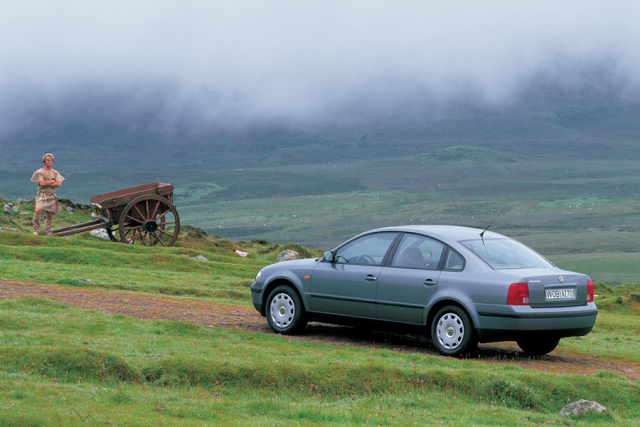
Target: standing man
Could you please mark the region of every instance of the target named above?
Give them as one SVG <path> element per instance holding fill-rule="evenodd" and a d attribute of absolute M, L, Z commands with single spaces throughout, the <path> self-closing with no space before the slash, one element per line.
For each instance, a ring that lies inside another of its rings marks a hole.
<path fill-rule="evenodd" d="M 58 213 L 60 209 L 58 205 L 55 193 L 56 188 L 61 186 L 64 179 L 58 172 L 51 167 L 54 161 L 54 156 L 48 153 L 43 156 L 43 167 L 34 172 L 31 181 L 37 183 L 38 187 L 38 191 L 36 197 L 36 203 L 35 212 L 33 220 L 33 233 L 37 235 L 39 230 L 40 222 L 40 216 L 43 209 L 46 213 L 46 220 L 45 222 L 46 232 L 47 236 L 52 234 L 52 221 L 53 215 Z"/>

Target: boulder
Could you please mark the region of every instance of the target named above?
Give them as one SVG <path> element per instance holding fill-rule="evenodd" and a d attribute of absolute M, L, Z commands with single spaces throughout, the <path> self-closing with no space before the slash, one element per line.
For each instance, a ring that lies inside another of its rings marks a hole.
<path fill-rule="evenodd" d="M 580 399 L 567 405 L 560 411 L 560 415 L 567 417 L 577 416 L 585 414 L 597 412 L 599 413 L 606 412 L 606 408 L 598 403 L 597 402 L 589 401 L 584 399 Z"/>
<path fill-rule="evenodd" d="M 295 251 L 290 249 L 286 249 L 279 254 L 277 258 L 278 262 L 300 259 L 300 255 Z"/>
<path fill-rule="evenodd" d="M 99 229 L 91 230 L 90 233 L 93 236 L 108 240 L 110 240 L 110 238 L 105 228 L 101 228 Z"/>
<path fill-rule="evenodd" d="M 202 255 L 193 256 L 185 254 L 181 254 L 181 255 L 189 258 L 195 260 L 206 262 L 211 262 L 207 258 Z"/>
<path fill-rule="evenodd" d="M 242 257 L 245 257 L 249 255 L 249 253 L 247 252 L 242 251 L 238 250 L 235 250 L 235 253 Z"/>

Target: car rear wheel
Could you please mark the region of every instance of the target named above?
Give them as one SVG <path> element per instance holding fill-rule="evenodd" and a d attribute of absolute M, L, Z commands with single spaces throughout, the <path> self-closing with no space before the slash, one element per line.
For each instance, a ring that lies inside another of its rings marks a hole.
<path fill-rule="evenodd" d="M 277 286 L 268 296 L 266 308 L 266 315 L 269 326 L 276 332 L 283 334 L 294 334 L 299 333 L 305 328 L 307 323 L 305 318 L 304 307 L 297 293 L 290 286 Z"/>
<path fill-rule="evenodd" d="M 556 348 L 559 343 L 560 339 L 558 338 L 524 338 L 516 341 L 519 347 L 526 353 L 530 355 L 544 355 L 551 352 Z"/>
<path fill-rule="evenodd" d="M 478 342 L 477 336 L 469 317 L 465 311 L 459 307 L 455 306 L 447 306 L 438 311 L 431 325 L 431 338 L 437 350 L 444 355 L 451 356 L 457 356 L 472 353 L 476 350 Z"/>

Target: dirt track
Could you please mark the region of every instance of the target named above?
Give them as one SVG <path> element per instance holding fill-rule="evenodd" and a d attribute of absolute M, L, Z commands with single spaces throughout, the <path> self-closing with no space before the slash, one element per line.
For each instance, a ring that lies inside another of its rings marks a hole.
<path fill-rule="evenodd" d="M 66 287 L 4 279 L 0 279 L 0 299 L 14 299 L 30 297 L 40 297 L 65 303 L 74 307 L 98 310 L 111 314 L 120 314 L 145 319 L 160 319 L 192 322 L 202 325 L 272 334 L 265 319 L 252 308 L 161 296 L 142 295 L 130 292 L 108 291 L 96 289 Z M 542 357 L 530 358 L 521 353 L 515 343 L 480 344 L 476 359 L 485 363 L 517 365 L 524 368 L 545 371 L 589 375 L 602 370 L 614 372 L 633 380 L 640 380 L 640 362 L 607 358 L 558 350 Z M 336 345 L 386 349 L 403 352 L 411 352 L 438 355 L 430 341 L 423 337 L 402 335 L 389 332 L 375 332 L 346 327 L 313 323 L 308 326 L 306 335 L 290 338 Z"/>

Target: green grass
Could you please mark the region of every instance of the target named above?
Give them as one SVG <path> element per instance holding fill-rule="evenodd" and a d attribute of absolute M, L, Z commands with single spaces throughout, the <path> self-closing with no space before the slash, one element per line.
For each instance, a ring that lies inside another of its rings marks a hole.
<path fill-rule="evenodd" d="M 35 298 L 0 302 L 3 347 L 0 351 L 0 420 L 2 425 L 81 425 L 85 423 L 110 423 L 116 425 L 418 425 L 441 423 L 448 425 L 538 425 L 548 421 L 572 425 L 633 425 L 640 414 L 640 384 L 605 372 L 591 376 L 553 374 L 470 360 L 459 360 L 421 354 L 325 345 L 273 336 L 210 328 L 180 322 L 146 321 L 67 307 L 63 304 Z M 608 408 L 608 414 L 566 421 L 557 414 L 566 403 L 580 398 L 594 399 Z"/>
<path fill-rule="evenodd" d="M 32 298 L 0 302 L 0 425 L 75 425 L 109 423 L 116 425 L 398 425 L 540 425 L 549 421 L 570 425 L 634 425 L 640 414 L 640 385 L 608 370 L 585 376 L 534 371 L 509 364 L 445 358 L 423 353 L 335 346 L 268 335 L 205 327 L 188 323 L 138 319 L 73 308 L 57 302 Z M 296 245 L 278 245 L 259 240 L 232 242 L 186 226 L 176 248 L 144 248 L 105 241 L 83 234 L 64 238 L 45 238 L 21 232 L 0 232 L 0 266 L 3 278 L 28 280 L 74 287 L 97 287 L 114 291 L 124 289 L 152 295 L 169 294 L 195 299 L 250 306 L 249 285 L 258 269 L 274 261 L 279 251 L 290 247 L 309 257 L 320 254 Z M 640 357 L 640 289 L 638 285 L 608 286 L 599 282 L 596 286 L 600 314 L 594 330 L 587 336 L 562 340 L 558 349 L 636 365 Z M 581 398 L 597 401 L 608 408 L 607 414 L 567 420 L 557 414 L 565 404 Z M 212 263 L 193 260 L 183 255 L 205 255 Z M 554 261 L 567 266 L 578 258 L 566 257 Z M 246 259 L 235 254 L 235 249 L 251 252 Z"/>
<path fill-rule="evenodd" d="M 640 253 L 636 252 L 611 252 L 607 253 L 595 253 L 564 255 L 554 255 L 549 257 L 551 261 L 560 267 L 572 271 L 578 271 L 590 275 L 595 282 L 602 282 L 612 285 L 616 285 L 634 283 L 640 281 Z"/>
<path fill-rule="evenodd" d="M 3 278 L 58 284 L 70 286 L 132 291 L 154 294 L 197 297 L 206 300 L 244 305 L 251 305 L 249 287 L 258 271 L 265 265 L 275 262 L 278 254 L 285 249 L 295 249 L 303 256 L 308 257 L 321 255 L 316 251 L 309 251 L 297 245 L 278 245 L 260 241 L 235 243 L 215 236 L 205 236 L 197 229 L 186 227 L 181 234 L 178 248 L 143 247 L 110 242 L 84 234 L 73 235 L 68 238 L 51 238 L 30 235 L 26 233 L 5 231 L 0 234 L 0 269 Z M 242 258 L 235 250 L 249 252 L 249 256 Z M 211 262 L 189 258 L 202 255 Z"/>

